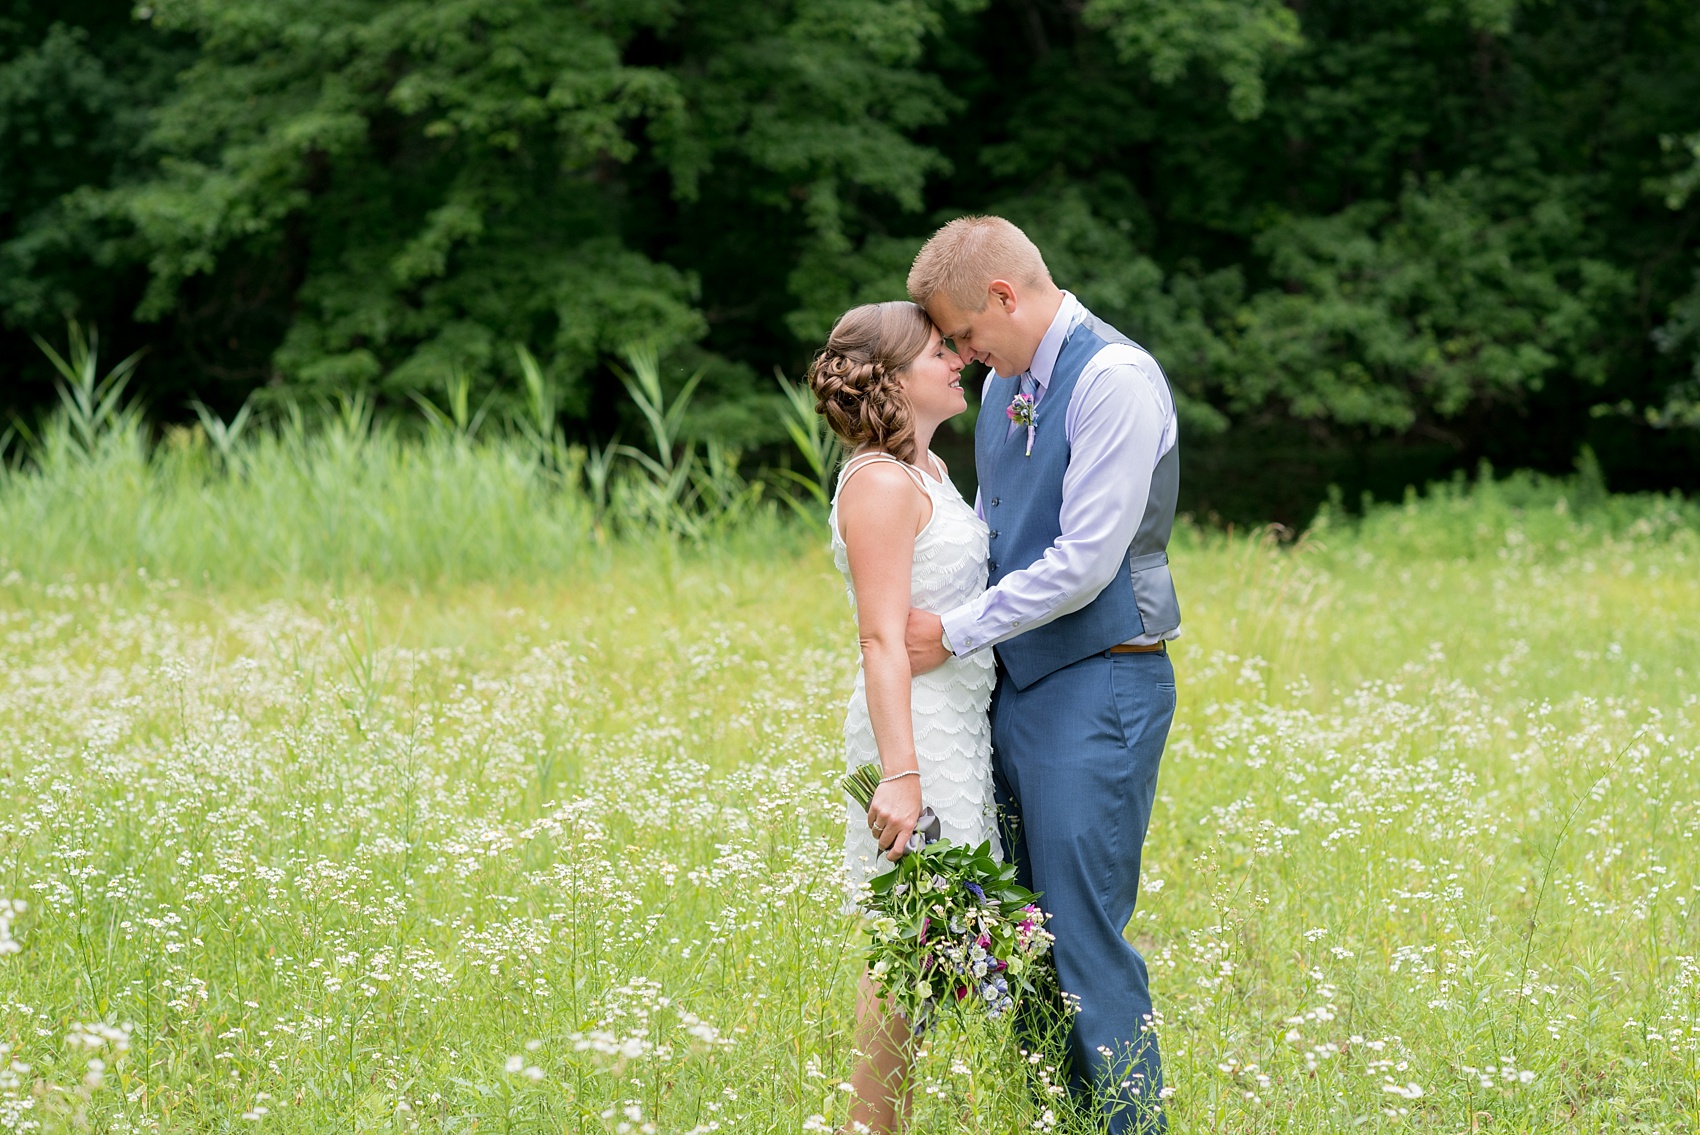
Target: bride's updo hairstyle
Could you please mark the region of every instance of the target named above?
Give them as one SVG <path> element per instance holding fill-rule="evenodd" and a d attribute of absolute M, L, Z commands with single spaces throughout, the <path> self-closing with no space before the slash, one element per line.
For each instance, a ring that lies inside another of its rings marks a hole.
<path fill-rule="evenodd" d="M 810 367 L 807 378 L 816 400 L 816 411 L 851 449 L 867 445 L 912 464 L 916 457 L 913 423 L 909 403 L 900 383 L 901 373 L 927 348 L 933 326 L 923 307 L 904 300 L 861 305 L 841 315 Z"/>

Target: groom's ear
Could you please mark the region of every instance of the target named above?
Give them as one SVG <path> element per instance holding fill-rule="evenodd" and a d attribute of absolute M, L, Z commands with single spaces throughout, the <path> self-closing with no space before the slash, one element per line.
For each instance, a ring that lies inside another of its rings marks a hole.
<path fill-rule="evenodd" d="M 1019 297 L 1015 288 L 1009 281 L 1001 279 L 995 279 L 988 286 L 989 299 L 991 303 L 996 304 L 1007 315 L 1013 314 L 1018 306 Z"/>

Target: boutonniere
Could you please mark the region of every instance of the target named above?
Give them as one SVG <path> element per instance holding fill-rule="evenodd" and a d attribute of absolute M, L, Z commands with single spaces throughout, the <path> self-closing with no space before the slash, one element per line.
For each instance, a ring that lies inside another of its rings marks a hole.
<path fill-rule="evenodd" d="M 1025 455 L 1030 457 L 1034 439 L 1036 420 L 1035 398 L 1030 394 L 1017 393 L 1006 410 L 1007 416 L 1011 422 L 1026 428 L 1027 440 Z"/>

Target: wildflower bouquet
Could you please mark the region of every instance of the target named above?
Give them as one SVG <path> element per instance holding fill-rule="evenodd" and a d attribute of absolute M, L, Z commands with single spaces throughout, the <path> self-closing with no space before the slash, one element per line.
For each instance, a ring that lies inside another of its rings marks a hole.
<path fill-rule="evenodd" d="M 1050 975 L 1045 959 L 1053 938 L 1044 926 L 1048 916 L 1037 906 L 1038 895 L 1017 883 L 1015 866 L 994 861 L 989 842 L 971 848 L 937 837 L 937 820 L 925 809 L 919 830 L 895 868 L 871 880 L 868 973 L 881 996 L 911 1024 L 917 1034 L 927 1028 L 940 1005 L 970 1007 L 994 1018 L 1013 1008 L 1019 998 L 1037 991 Z M 878 766 L 866 765 L 845 777 L 840 786 L 863 808 L 869 807 L 881 774 Z"/>

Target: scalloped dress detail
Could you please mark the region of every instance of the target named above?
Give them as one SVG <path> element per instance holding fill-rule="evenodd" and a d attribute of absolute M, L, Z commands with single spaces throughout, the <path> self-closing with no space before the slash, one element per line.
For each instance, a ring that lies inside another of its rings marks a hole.
<path fill-rule="evenodd" d="M 996 678 L 992 651 L 982 650 L 965 657 L 953 657 L 934 670 L 911 679 L 911 712 L 923 801 L 941 820 L 941 835 L 959 844 L 991 843 L 994 857 L 1003 860 L 996 828 L 988 709 Z M 916 538 L 911 579 L 911 605 L 934 613 L 943 613 L 979 596 L 987 588 L 989 529 L 947 476 L 937 480 L 896 459 L 885 458 L 905 467 L 931 500 L 933 514 Z M 844 856 L 852 906 L 867 881 L 894 865 L 883 857 L 867 825 L 867 813 L 848 800 Z M 865 677 L 859 663 L 843 729 L 847 772 L 867 763 L 880 763 L 866 699 Z M 829 518 L 834 562 L 844 577 L 852 611 L 856 608 L 847 550 L 839 530 L 836 492 Z M 839 493 L 846 478 L 840 473 Z"/>

